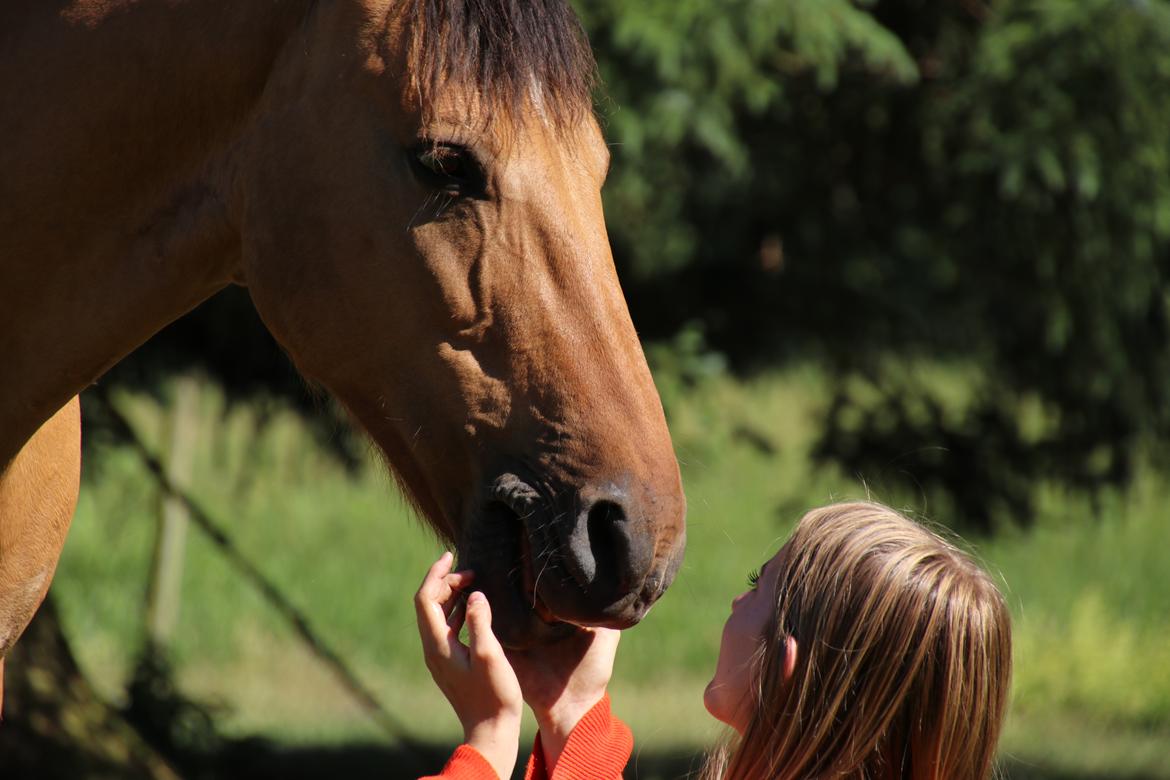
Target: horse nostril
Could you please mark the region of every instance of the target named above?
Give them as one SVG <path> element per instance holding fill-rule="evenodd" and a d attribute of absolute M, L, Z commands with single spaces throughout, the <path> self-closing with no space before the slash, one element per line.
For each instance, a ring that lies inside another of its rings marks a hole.
<path fill-rule="evenodd" d="M 632 584 L 633 574 L 630 570 L 631 539 L 625 512 L 621 505 L 605 499 L 597 502 L 587 511 L 587 530 L 589 545 L 595 568 L 595 578 L 621 591 L 627 590 Z"/>
<path fill-rule="evenodd" d="M 650 524 L 623 492 L 615 489 L 586 489 L 581 496 L 578 512 L 564 542 L 560 561 L 580 590 L 580 595 L 592 611 L 634 596 L 642 590 L 642 584 L 652 568 L 656 537 Z"/>
<path fill-rule="evenodd" d="M 617 628 L 629 627 L 640 619 L 669 582 L 677 566 L 671 561 L 682 556 L 672 552 L 673 543 L 662 560 L 656 557 L 667 529 L 661 529 L 655 500 L 638 492 L 633 495 L 620 484 L 604 483 L 600 485 L 586 485 L 570 498 L 572 509 L 567 517 L 560 513 L 546 525 L 547 557 L 554 575 L 537 580 L 541 598 L 558 618 L 579 625 L 605 625 Z"/>

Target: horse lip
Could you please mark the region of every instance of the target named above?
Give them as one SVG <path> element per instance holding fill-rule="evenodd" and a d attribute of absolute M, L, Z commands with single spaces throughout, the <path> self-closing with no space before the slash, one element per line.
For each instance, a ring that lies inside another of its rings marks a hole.
<path fill-rule="evenodd" d="M 489 489 L 488 494 L 489 500 L 497 501 L 503 504 L 516 514 L 523 524 L 527 527 L 527 521 L 537 510 L 541 497 L 540 493 L 528 483 L 513 473 L 505 473 L 496 478 Z"/>
<path fill-rule="evenodd" d="M 513 513 L 520 522 L 520 563 L 521 569 L 518 586 L 521 598 L 526 599 L 526 606 L 535 616 L 546 624 L 567 623 L 580 626 L 603 626 L 611 628 L 627 628 L 637 623 L 649 608 L 643 594 L 635 590 L 606 606 L 602 613 L 586 623 L 578 623 L 575 619 L 559 617 L 539 594 L 542 575 L 549 567 L 548 554 L 555 547 L 554 530 L 548 522 L 530 522 L 541 510 L 551 505 L 537 488 L 514 473 L 503 473 L 490 484 L 487 497 L 489 502 L 498 503 Z M 578 578 L 572 579 L 580 585 Z"/>
<path fill-rule="evenodd" d="M 525 529 L 522 533 L 521 542 L 521 564 L 523 568 L 521 580 L 521 594 L 526 600 L 526 604 L 537 618 L 550 625 L 562 622 L 556 616 L 539 595 L 538 587 L 540 576 L 536 568 L 536 561 L 532 553 L 533 547 L 532 534 L 525 524 Z"/>
<path fill-rule="evenodd" d="M 548 549 L 542 526 L 533 527 L 529 522 L 542 505 L 542 494 L 528 482 L 513 473 L 504 473 L 494 480 L 488 491 L 488 500 L 500 503 L 515 514 L 520 523 L 521 576 L 520 595 L 527 600 L 527 606 L 537 618 L 548 624 L 562 623 L 538 594 L 539 576 L 536 570 L 538 561 L 533 549 Z"/>

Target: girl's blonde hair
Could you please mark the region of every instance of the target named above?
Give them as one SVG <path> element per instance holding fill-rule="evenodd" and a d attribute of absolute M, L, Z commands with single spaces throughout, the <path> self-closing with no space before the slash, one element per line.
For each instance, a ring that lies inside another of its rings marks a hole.
<path fill-rule="evenodd" d="M 863 780 L 984 780 L 991 771 L 1009 689 L 1011 662 L 1010 617 L 1003 598 L 987 573 L 953 545 L 884 505 L 860 502 L 831 505 L 808 512 L 771 565 L 779 565 L 775 618 L 759 658 L 757 707 L 739 743 L 712 753 L 703 775 L 726 780 L 835 778 Z M 791 679 L 785 678 L 785 645 L 789 636 L 796 638 L 796 664 Z"/>

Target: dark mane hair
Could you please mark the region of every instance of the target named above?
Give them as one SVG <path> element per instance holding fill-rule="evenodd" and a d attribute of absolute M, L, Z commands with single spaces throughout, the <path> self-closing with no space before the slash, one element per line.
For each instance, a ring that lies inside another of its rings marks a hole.
<path fill-rule="evenodd" d="M 566 0 L 404 0 L 402 10 L 407 32 L 408 64 L 425 112 L 445 88 L 453 87 L 473 92 L 488 122 L 499 115 L 521 123 L 537 93 L 545 116 L 558 127 L 580 120 L 592 109 L 592 91 L 596 82 L 596 64 L 581 24 Z"/>

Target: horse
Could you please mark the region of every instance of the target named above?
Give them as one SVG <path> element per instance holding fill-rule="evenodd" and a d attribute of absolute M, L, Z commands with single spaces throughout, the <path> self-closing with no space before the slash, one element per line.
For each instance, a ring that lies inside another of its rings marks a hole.
<path fill-rule="evenodd" d="M 600 195 L 610 156 L 592 106 L 596 66 L 579 22 L 564 0 L 267 0 L 9 0 L 0 7 L 0 463 L 0 660 L 20 635 L 47 592 L 77 500 L 80 469 L 80 392 L 156 332 L 228 285 L 243 285 L 267 328 L 306 380 L 331 392 L 376 445 L 417 512 L 454 550 L 493 604 L 494 629 L 511 648 L 546 646 L 582 626 L 628 627 L 637 623 L 673 580 L 685 546 L 685 501 L 664 413 L 617 280 Z"/>

